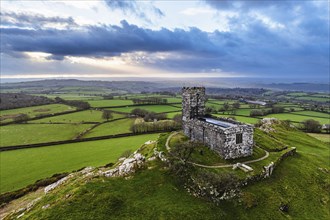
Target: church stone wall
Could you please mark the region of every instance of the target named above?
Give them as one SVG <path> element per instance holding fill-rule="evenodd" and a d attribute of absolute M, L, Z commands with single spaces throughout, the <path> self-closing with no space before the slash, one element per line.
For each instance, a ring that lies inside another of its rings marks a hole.
<path fill-rule="evenodd" d="M 211 124 L 197 119 L 195 119 L 183 123 L 184 134 L 192 139 L 203 143 L 216 152 L 225 159 L 232 159 L 252 155 L 253 151 L 253 127 L 248 125 L 238 124 L 232 127 L 224 129 L 216 125 Z M 236 145 L 236 134 L 242 134 L 242 143 Z"/>
<path fill-rule="evenodd" d="M 210 148 L 218 153 L 219 155 L 225 159 L 232 159 L 252 155 L 253 151 L 253 127 L 249 125 L 243 124 L 233 120 L 221 118 L 217 120 L 226 121 L 234 125 L 230 127 L 224 128 L 201 120 L 198 118 L 204 116 L 205 112 L 205 103 L 206 99 L 205 94 L 205 88 L 201 87 L 194 87 L 188 88 L 186 87 L 182 89 L 182 95 L 183 99 L 182 104 L 183 110 L 182 114 L 183 128 L 184 133 L 193 140 L 202 142 Z M 237 134 L 242 134 L 242 143 L 236 144 L 236 140 Z"/>

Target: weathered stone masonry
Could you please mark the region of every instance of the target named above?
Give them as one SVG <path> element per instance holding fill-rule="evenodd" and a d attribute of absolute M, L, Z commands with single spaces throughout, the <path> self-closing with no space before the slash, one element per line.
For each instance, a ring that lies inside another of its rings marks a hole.
<path fill-rule="evenodd" d="M 253 150 L 253 127 L 233 120 L 221 118 L 209 117 L 205 117 L 205 103 L 206 99 L 204 87 L 184 87 L 182 90 L 182 113 L 183 129 L 184 133 L 192 139 L 202 142 L 207 146 L 218 153 L 222 157 L 225 159 L 230 159 L 248 156 L 252 154 Z"/>

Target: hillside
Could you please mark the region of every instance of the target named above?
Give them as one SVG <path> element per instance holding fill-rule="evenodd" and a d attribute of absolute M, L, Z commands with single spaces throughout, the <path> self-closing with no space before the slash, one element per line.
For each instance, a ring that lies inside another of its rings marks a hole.
<path fill-rule="evenodd" d="M 262 165 L 269 162 L 275 158 L 277 151 L 271 152 L 269 141 L 276 145 L 296 147 L 297 151 L 295 155 L 284 159 L 276 168 L 271 177 L 245 187 L 241 188 L 237 196 L 226 201 L 222 201 L 217 205 L 202 198 L 197 198 L 189 194 L 180 181 L 167 167 L 161 160 L 150 160 L 134 174 L 127 177 L 106 177 L 99 174 L 110 168 L 87 169 L 71 174 L 71 179 L 45 195 L 42 189 L 27 195 L 2 208 L 1 213 L 17 210 L 23 207 L 30 206 L 27 210 L 20 211 L 8 218 L 33 219 L 221 219 L 330 219 L 329 204 L 330 180 L 329 145 L 291 127 L 283 122 L 271 126 L 275 130 L 269 133 L 258 130 L 257 146 L 263 149 L 267 147 L 271 155 L 266 161 L 254 166 L 255 170 Z M 152 157 L 154 144 L 144 144 L 138 151 L 148 158 Z M 236 172 L 238 176 L 250 175 L 239 171 L 234 171 L 230 168 L 219 168 L 214 172 Z M 162 135 L 158 141 L 157 148 L 164 149 L 164 143 L 167 136 Z M 287 210 L 281 212 L 279 207 L 286 205 Z"/>

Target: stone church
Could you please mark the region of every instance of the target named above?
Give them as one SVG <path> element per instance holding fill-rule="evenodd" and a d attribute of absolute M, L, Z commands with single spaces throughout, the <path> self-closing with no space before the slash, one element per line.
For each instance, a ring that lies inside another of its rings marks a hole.
<path fill-rule="evenodd" d="M 182 92 L 182 113 L 183 131 L 190 139 L 202 142 L 211 149 L 218 153 L 223 159 L 231 159 L 249 156 L 253 154 L 253 128 L 252 126 L 228 119 L 205 116 L 205 105 L 206 99 L 204 87 L 183 87 Z"/>

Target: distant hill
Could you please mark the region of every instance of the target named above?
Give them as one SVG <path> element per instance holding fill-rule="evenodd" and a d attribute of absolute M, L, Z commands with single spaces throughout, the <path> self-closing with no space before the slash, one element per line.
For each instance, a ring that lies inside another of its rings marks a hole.
<path fill-rule="evenodd" d="M 12 109 L 17 108 L 34 106 L 54 103 L 54 101 L 46 97 L 42 96 L 34 96 L 21 93 L 0 93 L 0 110 Z"/>
<path fill-rule="evenodd" d="M 259 84 L 259 86 L 265 88 L 269 89 L 282 90 L 295 91 L 314 92 L 320 92 L 329 93 L 330 91 L 330 86 L 329 82 L 327 85 L 326 83 L 322 84 L 318 83 L 274 83 L 272 84 Z"/>

